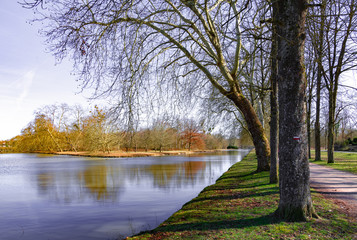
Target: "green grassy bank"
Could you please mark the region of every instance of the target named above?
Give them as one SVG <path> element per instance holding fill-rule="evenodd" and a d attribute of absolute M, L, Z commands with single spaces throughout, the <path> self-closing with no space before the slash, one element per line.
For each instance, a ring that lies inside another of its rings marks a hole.
<path fill-rule="evenodd" d="M 335 151 L 334 154 L 335 163 L 331 164 L 327 164 L 327 152 L 322 150 L 321 155 L 321 161 L 314 161 L 315 157 L 315 151 L 312 151 L 311 154 L 312 155 L 310 161 L 313 163 L 321 165 L 339 170 L 345 171 L 357 174 L 357 153 L 355 152 L 339 152 Z"/>
<path fill-rule="evenodd" d="M 216 184 L 207 187 L 195 198 L 185 205 L 157 228 L 149 232 L 142 233 L 129 239 L 252 239 L 357 239 L 357 223 L 353 222 L 330 201 L 312 191 L 314 206 L 321 219 L 314 219 L 308 222 L 289 223 L 276 221 L 271 215 L 277 208 L 279 197 L 278 187 L 274 184 L 269 184 L 269 172 L 255 173 L 256 165 L 256 157 L 255 153 L 250 153 L 243 161 L 233 166 L 217 180 Z"/>

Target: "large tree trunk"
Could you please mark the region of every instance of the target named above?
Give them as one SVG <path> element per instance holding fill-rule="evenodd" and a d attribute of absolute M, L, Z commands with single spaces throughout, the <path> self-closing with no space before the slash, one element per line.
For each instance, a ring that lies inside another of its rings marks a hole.
<path fill-rule="evenodd" d="M 306 81 L 304 63 L 305 21 L 307 11 L 307 0 L 278 0 L 278 15 L 277 30 L 279 38 L 278 43 L 278 60 L 279 120 L 279 173 L 280 199 L 279 206 L 276 212 L 276 216 L 287 221 L 304 221 L 312 217 L 314 214 L 310 191 L 310 176 L 307 146 L 306 111 Z"/>
<path fill-rule="evenodd" d="M 236 92 L 233 92 L 228 96 L 240 110 L 243 115 L 248 127 L 248 129 L 251 135 L 256 152 L 258 165 L 257 168 L 257 172 L 264 171 L 269 171 L 270 167 L 269 164 L 270 156 L 270 152 L 269 143 L 267 139 L 265 134 L 264 129 L 254 109 L 249 100 L 242 95 Z"/>
<path fill-rule="evenodd" d="M 271 89 L 270 102 L 271 108 L 270 131 L 270 147 L 271 151 L 270 164 L 270 183 L 278 183 L 278 167 L 277 169 L 278 161 L 278 113 L 279 115 L 278 106 L 278 85 L 277 81 L 278 67 L 277 58 L 278 46 L 278 42 L 276 29 L 276 25 L 273 23 L 272 30 L 272 34 L 271 57 L 271 78 L 270 76 L 271 84 Z M 277 21 L 277 11 L 276 0 L 272 4 L 276 6 L 273 9 L 273 22 Z"/>

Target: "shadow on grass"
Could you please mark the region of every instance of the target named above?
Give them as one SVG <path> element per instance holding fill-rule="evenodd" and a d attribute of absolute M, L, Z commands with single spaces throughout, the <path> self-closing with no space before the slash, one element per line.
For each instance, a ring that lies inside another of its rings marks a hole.
<path fill-rule="evenodd" d="M 206 196 L 202 197 L 202 194 L 183 205 L 183 207 L 187 207 L 191 204 L 193 203 L 197 203 L 205 201 L 217 201 L 239 199 L 247 198 L 262 197 L 273 195 L 275 195 L 279 193 L 279 191 L 278 187 L 273 187 L 269 188 L 265 188 L 261 190 L 244 192 L 238 192 L 234 193 L 230 192 L 219 194 L 216 193 L 211 196 Z M 207 190 L 202 192 L 203 194 L 208 192 L 211 190 Z M 233 188 L 227 188 L 228 191 L 232 189 Z"/>
<path fill-rule="evenodd" d="M 261 197 L 273 195 L 280 193 L 277 187 L 271 187 L 273 188 L 268 188 L 264 189 L 264 191 L 246 192 L 230 193 L 218 195 L 217 194 L 213 194 L 213 196 L 200 197 L 200 196 L 194 199 L 183 205 L 184 206 L 186 206 L 190 204 L 205 201 L 209 201 L 216 200 L 214 201 L 221 200 L 228 200 L 239 199 L 248 198 Z"/>
<path fill-rule="evenodd" d="M 256 188 L 271 185 L 268 183 L 261 183 L 257 184 L 257 183 L 241 185 L 232 183 L 234 184 L 228 186 L 222 186 L 218 184 L 210 186 L 204 189 L 202 192 L 211 191 L 217 190 L 216 191 L 222 190 L 226 190 L 243 189 L 241 190 L 245 189 Z"/>
<path fill-rule="evenodd" d="M 248 219 L 229 220 L 223 221 L 215 221 L 209 222 L 205 221 L 192 223 L 184 223 L 172 224 L 164 226 L 161 226 L 154 230 L 149 232 L 151 233 L 170 232 L 194 231 L 216 230 L 223 229 L 228 229 L 232 228 L 237 229 L 249 227 L 254 226 L 263 226 L 271 224 L 280 222 L 272 215 L 268 215 L 260 217 Z"/>
<path fill-rule="evenodd" d="M 317 193 L 327 195 L 352 195 L 352 196 L 357 194 L 357 192 L 353 192 L 339 191 L 337 192 L 333 191 L 334 192 L 326 191 L 322 191 L 318 190 L 314 189 L 316 190 L 311 190 L 311 193 Z"/>
<path fill-rule="evenodd" d="M 221 180 L 234 179 L 250 176 L 252 176 L 258 173 L 257 171 L 254 171 L 247 174 L 241 175 L 239 173 L 225 174 L 221 176 L 221 177 L 217 179 L 217 181 Z"/>

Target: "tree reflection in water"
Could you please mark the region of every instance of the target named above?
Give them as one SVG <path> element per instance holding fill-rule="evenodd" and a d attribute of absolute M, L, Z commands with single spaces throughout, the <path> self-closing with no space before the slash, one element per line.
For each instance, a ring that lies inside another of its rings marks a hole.
<path fill-rule="evenodd" d="M 19 235 L 17 226 L 23 226 L 24 239 L 49 239 L 53 236 L 62 236 L 67 239 L 111 239 L 115 239 L 118 235 L 127 236 L 154 227 L 167 218 L 185 203 L 193 198 L 205 187 L 212 183 L 234 163 L 240 160 L 248 151 L 241 152 L 224 152 L 220 154 L 170 157 L 153 157 L 125 159 L 101 159 L 78 157 L 46 155 L 37 156 L 33 154 L 6 155 L 0 156 L 0 173 L 2 198 L 0 198 L 0 211 L 5 221 L 0 222 L 0 230 L 3 239 L 15 239 Z M 40 238 L 38 232 L 43 233 Z"/>
<path fill-rule="evenodd" d="M 78 173 L 78 177 L 80 182 L 82 183 L 83 182 L 85 187 L 90 190 L 90 192 L 97 200 L 101 200 L 108 199 L 111 195 L 109 189 L 108 191 L 107 178 L 107 172 L 108 170 L 106 166 L 90 166 L 92 167 L 88 167 L 85 171 L 81 172 Z"/>
<path fill-rule="evenodd" d="M 76 171 L 68 169 L 49 171 L 44 172 L 43 168 L 37 175 L 36 178 L 37 188 L 40 195 L 49 197 L 52 201 L 70 203 L 77 202 L 83 202 L 89 199 L 93 199 L 100 202 L 115 202 L 119 197 L 123 181 L 123 175 L 124 171 L 119 168 L 103 165 L 95 165 L 93 166 L 89 166 L 79 169 L 75 169 Z"/>
<path fill-rule="evenodd" d="M 38 191 L 41 195 L 45 195 L 58 202 L 82 202 L 89 198 L 93 199 L 100 202 L 112 202 L 117 201 L 121 191 L 124 191 L 125 187 L 123 183 L 129 178 L 131 183 L 135 179 L 134 183 L 139 184 L 143 182 L 151 183 L 153 187 L 162 189 L 179 188 L 189 185 L 193 185 L 198 181 L 202 181 L 206 176 L 204 171 L 207 163 L 204 161 L 188 161 L 184 162 L 168 164 L 155 164 L 144 166 L 132 167 L 126 168 L 103 165 L 99 165 L 87 166 L 82 169 L 75 169 L 78 171 L 68 171 L 68 169 L 44 172 L 43 170 L 38 173 L 36 179 Z"/>
<path fill-rule="evenodd" d="M 206 165 L 206 162 L 198 161 L 192 161 L 188 162 L 185 162 L 177 164 L 168 164 L 152 165 L 149 167 L 143 169 L 146 175 L 147 171 L 148 171 L 152 174 L 154 182 L 154 186 L 161 188 L 166 188 L 172 185 L 178 186 L 182 186 L 183 182 L 187 184 L 192 183 L 193 185 L 197 177 L 199 177 L 198 173 L 201 173 L 201 177 L 203 177 L 203 171 L 199 171 L 204 169 Z"/>

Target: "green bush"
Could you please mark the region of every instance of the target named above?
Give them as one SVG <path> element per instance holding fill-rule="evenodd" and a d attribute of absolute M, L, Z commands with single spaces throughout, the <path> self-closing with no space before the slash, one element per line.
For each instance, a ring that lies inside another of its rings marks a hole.
<path fill-rule="evenodd" d="M 338 151 L 339 150 L 345 150 L 348 145 L 348 141 L 336 141 L 334 145 L 334 150 Z"/>
<path fill-rule="evenodd" d="M 229 145 L 227 148 L 228 149 L 238 149 L 238 146 Z"/>

